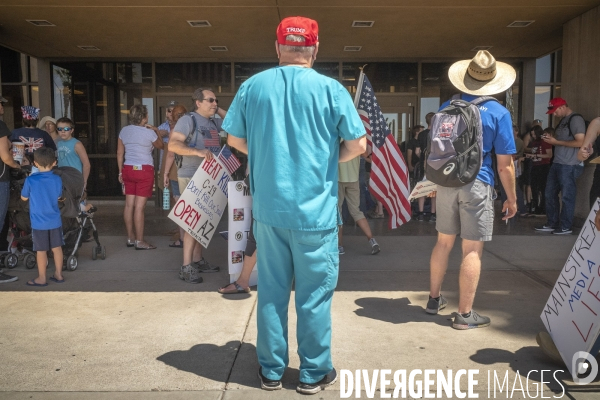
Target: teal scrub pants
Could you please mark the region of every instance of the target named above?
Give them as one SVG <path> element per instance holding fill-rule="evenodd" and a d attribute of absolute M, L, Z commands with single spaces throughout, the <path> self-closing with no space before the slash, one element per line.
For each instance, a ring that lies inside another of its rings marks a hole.
<path fill-rule="evenodd" d="M 337 245 L 337 228 L 321 231 L 297 231 L 272 227 L 255 221 L 255 233 L 258 249 L 258 288 L 257 323 L 258 330 L 257 343 L 257 354 L 262 373 L 267 379 L 280 380 L 288 363 L 288 309 L 293 282 L 295 289 L 295 301 L 297 317 L 297 330 L 298 354 L 300 358 L 300 381 L 306 383 L 316 383 L 333 369 L 331 357 L 331 305 L 333 293 L 338 279 L 339 255 Z"/>

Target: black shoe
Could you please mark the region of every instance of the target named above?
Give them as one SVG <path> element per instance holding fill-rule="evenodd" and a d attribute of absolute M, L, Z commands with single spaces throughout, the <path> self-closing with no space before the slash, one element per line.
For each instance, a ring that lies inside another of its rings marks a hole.
<path fill-rule="evenodd" d="M 416 218 L 417 221 L 424 221 L 424 214 L 420 212 L 419 213 Z"/>
<path fill-rule="evenodd" d="M 431 213 L 430 217 L 429 222 L 436 222 L 437 218 L 436 217 L 436 213 Z"/>
<path fill-rule="evenodd" d="M 272 380 L 267 378 L 262 375 L 262 367 L 260 367 L 258 372 L 258 376 L 261 382 L 261 388 L 264 390 L 272 391 L 274 390 L 278 390 L 282 389 L 282 385 L 281 380 Z"/>
<path fill-rule="evenodd" d="M 3 273 L 0 273 L 0 283 L 8 283 L 13 282 L 18 280 L 18 277 L 14 276 L 7 275 Z"/>
<path fill-rule="evenodd" d="M 319 392 L 326 387 L 334 384 L 337 380 L 337 373 L 335 367 L 331 372 L 324 377 L 321 381 L 314 383 L 304 383 L 300 381 L 296 389 L 298 393 L 307 394 L 315 394 Z"/>

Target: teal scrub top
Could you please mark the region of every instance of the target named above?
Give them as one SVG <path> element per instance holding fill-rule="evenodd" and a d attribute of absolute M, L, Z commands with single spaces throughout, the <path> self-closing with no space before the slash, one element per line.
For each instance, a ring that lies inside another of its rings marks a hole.
<path fill-rule="evenodd" d="M 295 66 L 279 66 L 257 74 L 242 84 L 229 108 L 222 127 L 229 134 L 247 140 L 250 171 L 250 187 L 253 198 L 253 215 L 256 220 L 267 225 L 290 230 L 313 231 L 331 229 L 338 225 L 337 199 L 338 187 L 338 166 L 340 139 L 353 140 L 364 136 L 366 132 L 349 93 L 339 82 L 318 73 L 312 69 Z"/>

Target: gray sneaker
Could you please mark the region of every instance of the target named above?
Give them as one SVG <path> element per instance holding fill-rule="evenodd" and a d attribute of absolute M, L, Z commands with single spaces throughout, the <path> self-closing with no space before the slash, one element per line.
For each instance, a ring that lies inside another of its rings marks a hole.
<path fill-rule="evenodd" d="M 345 254 L 345 251 L 343 246 L 338 246 L 338 251 L 340 256 L 341 255 Z"/>
<path fill-rule="evenodd" d="M 220 267 L 216 266 L 211 266 L 203 257 L 200 261 L 192 263 L 197 268 L 198 272 L 203 273 L 211 273 L 218 272 L 220 271 Z"/>
<path fill-rule="evenodd" d="M 458 313 L 455 315 L 452 326 L 454 329 L 461 330 L 465 330 L 486 327 L 490 325 L 490 318 L 485 316 L 481 316 L 473 310 L 466 317 Z"/>
<path fill-rule="evenodd" d="M 0 273 L 0 283 L 8 283 L 13 282 L 18 280 L 18 277 L 14 276 L 7 275 L 3 273 Z"/>
<path fill-rule="evenodd" d="M 425 311 L 429 314 L 435 315 L 436 314 L 447 306 L 447 301 L 440 293 L 439 299 L 434 298 L 430 297 L 429 298 Z"/>
<path fill-rule="evenodd" d="M 199 271 L 198 270 L 194 264 L 190 264 L 184 267 L 185 268 L 184 273 L 183 272 L 185 282 L 195 284 L 201 283 L 203 282 L 203 278 L 198 275 Z"/>
<path fill-rule="evenodd" d="M 370 238 L 369 242 L 371 246 L 371 254 L 374 255 L 379 253 L 380 252 L 380 248 L 378 244 L 374 238 Z"/>
<path fill-rule="evenodd" d="M 191 264 L 189 265 L 182 265 L 180 268 L 179 274 L 179 278 L 182 280 L 185 280 L 185 277 L 188 272 L 188 270 L 191 265 Z"/>

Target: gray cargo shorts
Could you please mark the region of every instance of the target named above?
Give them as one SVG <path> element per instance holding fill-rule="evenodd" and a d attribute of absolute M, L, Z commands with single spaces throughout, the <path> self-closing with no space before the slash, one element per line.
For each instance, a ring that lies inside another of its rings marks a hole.
<path fill-rule="evenodd" d="M 493 207 L 493 200 L 494 191 L 491 186 L 477 179 L 467 185 L 457 188 L 437 187 L 436 211 L 437 217 L 436 230 L 441 233 L 449 235 L 459 235 L 463 239 L 475 241 L 492 241 L 494 212 Z"/>

